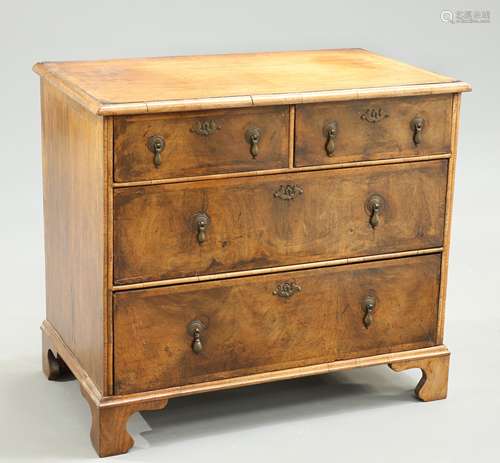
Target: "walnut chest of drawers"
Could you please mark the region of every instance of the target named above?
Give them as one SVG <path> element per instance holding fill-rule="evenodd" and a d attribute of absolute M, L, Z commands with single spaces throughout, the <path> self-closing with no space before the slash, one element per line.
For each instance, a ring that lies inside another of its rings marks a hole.
<path fill-rule="evenodd" d="M 100 456 L 126 452 L 134 442 L 126 430 L 127 418 L 136 411 L 162 409 L 169 399 L 185 395 L 376 364 L 388 364 L 395 371 L 419 367 L 424 375 L 415 392 L 422 401 L 446 398 L 449 352 L 442 342 L 452 196 L 461 92 L 471 90 L 467 84 L 358 49 L 316 51 L 36 64 L 34 69 L 41 77 L 47 314 L 42 326 L 44 371 L 51 380 L 70 370 L 79 382 L 92 412 L 91 440 Z"/>

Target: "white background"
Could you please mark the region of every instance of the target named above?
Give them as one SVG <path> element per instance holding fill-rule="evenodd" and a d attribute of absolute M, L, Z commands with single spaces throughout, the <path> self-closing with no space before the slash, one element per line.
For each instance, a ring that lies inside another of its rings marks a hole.
<path fill-rule="evenodd" d="M 473 92 L 463 96 L 448 292 L 446 342 L 453 353 L 449 397 L 446 401 L 424 404 L 414 401 L 409 392 L 418 379 L 415 372 L 397 374 L 380 367 L 173 400 L 164 412 L 135 415 L 129 425 L 138 445 L 127 455 L 118 458 L 124 461 L 283 461 L 323 460 L 387 462 L 417 462 L 497 461 L 499 444 L 500 264 L 500 110 L 499 11 L 494 2 L 388 1 L 238 1 L 196 0 L 174 1 L 19 1 L 0 3 L 1 97 L 0 265 L 1 279 L 0 378 L 0 461 L 79 461 L 95 457 L 88 436 L 91 417 L 75 382 L 48 383 L 40 371 L 40 323 L 44 317 L 44 275 L 39 92 L 38 79 L 30 67 L 37 61 L 326 48 L 361 47 L 472 83 Z M 440 20 L 441 10 L 490 10 L 491 24 L 445 24 Z"/>

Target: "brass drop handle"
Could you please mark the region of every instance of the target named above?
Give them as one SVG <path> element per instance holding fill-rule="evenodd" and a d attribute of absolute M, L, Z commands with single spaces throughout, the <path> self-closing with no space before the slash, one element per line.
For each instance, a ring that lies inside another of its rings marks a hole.
<path fill-rule="evenodd" d="M 371 206 L 371 214 L 370 219 L 369 221 L 372 228 L 376 228 L 376 227 L 379 223 L 380 204 L 377 202 L 373 202 Z"/>
<path fill-rule="evenodd" d="M 370 327 L 373 322 L 373 313 L 376 305 L 376 301 L 374 297 L 372 296 L 367 296 L 364 301 L 363 304 L 364 312 L 363 323 L 366 329 Z"/>
<path fill-rule="evenodd" d="M 210 222 L 210 218 L 205 212 L 200 212 L 194 215 L 194 221 L 196 229 L 197 236 L 197 240 L 200 245 L 206 240 L 206 231 L 208 226 Z"/>
<path fill-rule="evenodd" d="M 195 328 L 193 332 L 193 337 L 192 350 L 197 354 L 201 352 L 203 347 L 200 336 L 201 336 L 200 330 L 199 328 Z"/>
<path fill-rule="evenodd" d="M 161 164 L 161 153 L 165 147 L 165 139 L 161 136 L 155 135 L 148 138 L 148 142 L 147 143 L 148 149 L 152 152 L 154 156 L 153 161 L 156 168 L 158 168 Z"/>
<path fill-rule="evenodd" d="M 188 334 L 192 337 L 192 341 L 191 346 L 192 350 L 195 354 L 199 354 L 203 350 L 203 346 L 201 338 L 201 333 L 205 330 L 206 326 L 199 320 L 193 320 L 188 326 Z"/>
<path fill-rule="evenodd" d="M 335 147 L 335 141 L 337 134 L 337 124 L 335 120 L 326 125 L 324 129 L 324 133 L 327 139 L 325 147 L 326 152 L 329 157 L 331 157 L 334 155 Z"/>
<path fill-rule="evenodd" d="M 259 152 L 259 143 L 261 139 L 261 131 L 258 127 L 253 127 L 246 130 L 245 137 L 246 141 L 250 144 L 250 154 L 254 159 L 258 156 Z"/>
<path fill-rule="evenodd" d="M 369 223 L 373 230 L 379 225 L 380 221 L 380 216 L 384 203 L 384 201 L 382 197 L 378 195 L 372 195 L 368 200 L 366 204 L 366 208 L 368 212 L 369 216 Z"/>
<path fill-rule="evenodd" d="M 418 146 L 422 141 L 422 135 L 425 122 L 424 118 L 420 117 L 416 117 L 412 120 L 411 125 L 413 132 L 413 141 L 416 146 Z"/>

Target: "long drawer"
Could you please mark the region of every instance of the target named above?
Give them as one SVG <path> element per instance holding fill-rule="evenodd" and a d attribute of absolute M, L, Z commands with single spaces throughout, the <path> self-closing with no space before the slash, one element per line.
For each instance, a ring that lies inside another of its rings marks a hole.
<path fill-rule="evenodd" d="M 354 357 L 359 357 L 432 346 L 435 342 L 441 255 L 434 254 L 422 256 L 301 271 L 114 293 L 114 393 L 124 394 L 325 362 Z"/>
<path fill-rule="evenodd" d="M 116 285 L 302 263 L 442 246 L 447 174 L 447 160 L 423 162 L 242 178 L 114 189 L 114 281 Z"/>

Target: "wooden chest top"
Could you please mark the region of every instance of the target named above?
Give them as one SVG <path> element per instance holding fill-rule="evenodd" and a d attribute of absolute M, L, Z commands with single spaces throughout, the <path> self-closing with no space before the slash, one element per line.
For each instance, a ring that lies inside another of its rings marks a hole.
<path fill-rule="evenodd" d="M 471 90 L 470 86 L 463 82 L 390 59 L 363 49 L 339 49 L 331 50 L 236 54 L 201 56 L 187 56 L 99 61 L 49 62 L 36 64 L 33 70 L 96 114 L 109 115 L 206 109 L 300 103 L 391 96 L 402 96 L 435 93 L 451 93 Z"/>

